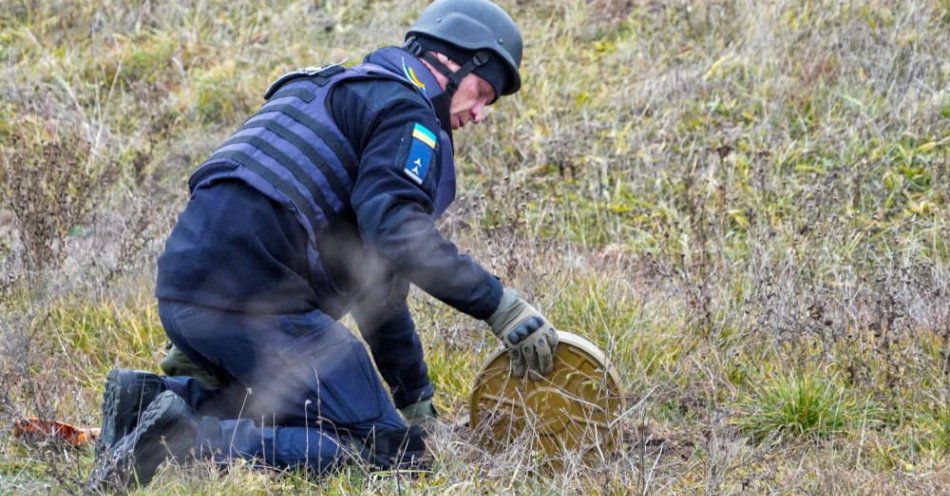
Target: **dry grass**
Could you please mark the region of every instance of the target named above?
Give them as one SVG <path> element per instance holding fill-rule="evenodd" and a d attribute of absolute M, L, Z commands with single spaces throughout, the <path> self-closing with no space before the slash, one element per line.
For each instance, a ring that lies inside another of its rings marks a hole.
<path fill-rule="evenodd" d="M 224 475 L 207 467 L 165 470 L 143 494 L 410 493 L 939 494 L 950 484 L 950 81 L 950 5 L 944 0 L 837 2 L 828 0 L 612 1 L 505 1 L 526 31 L 525 88 L 518 96 L 502 101 L 486 123 L 457 136 L 462 195 L 443 223 L 444 232 L 541 305 L 559 327 L 586 335 L 606 348 L 630 393 L 621 454 L 598 466 L 545 473 L 527 449 L 488 454 L 462 435 L 446 431 L 435 435 L 436 468 L 421 478 L 369 473 L 359 466 L 318 482 L 300 473 L 273 474 L 239 466 Z M 114 364 L 155 369 L 163 338 L 151 297 L 154 259 L 185 198 L 184 178 L 254 108 L 269 80 L 288 69 L 349 58 L 351 63 L 376 46 L 395 42 L 426 2 L 405 0 L 100 2 L 11 0 L 0 5 L 0 411 L 3 423 L 20 414 L 40 414 L 87 423 L 97 422 L 100 381 Z M 436 403 L 451 417 L 464 413 L 475 374 L 495 343 L 481 326 L 416 291 L 411 299 L 438 392 Z M 0 493 L 71 492 L 89 468 L 90 452 L 24 445 L 0 436 Z"/>

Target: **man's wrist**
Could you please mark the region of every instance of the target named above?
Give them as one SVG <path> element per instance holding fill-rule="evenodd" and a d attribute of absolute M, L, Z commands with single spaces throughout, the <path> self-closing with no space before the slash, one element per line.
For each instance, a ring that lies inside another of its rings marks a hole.
<path fill-rule="evenodd" d="M 520 294 L 516 290 L 509 288 L 504 288 L 496 310 L 485 320 L 488 325 L 492 327 L 493 331 L 497 334 L 500 328 L 506 325 L 505 319 L 510 317 L 510 311 L 520 298 Z"/>
<path fill-rule="evenodd" d="M 470 316 L 479 320 L 487 320 L 499 307 L 504 288 L 499 279 L 485 270 L 484 275 L 483 283 L 487 288 L 484 295 L 474 307 L 470 308 L 465 311 Z"/>

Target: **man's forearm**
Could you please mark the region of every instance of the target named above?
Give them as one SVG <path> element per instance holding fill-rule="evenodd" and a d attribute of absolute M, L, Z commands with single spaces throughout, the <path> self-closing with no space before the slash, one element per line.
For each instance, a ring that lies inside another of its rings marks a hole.
<path fill-rule="evenodd" d="M 496 310 L 501 297 L 502 287 L 498 280 L 470 257 L 459 254 L 456 246 L 441 236 L 429 215 L 410 203 L 399 203 L 395 198 L 384 196 L 377 199 L 363 211 L 360 221 L 362 237 L 390 262 L 399 274 L 431 295 L 457 309 L 478 319 L 485 319 Z M 362 226 L 374 226 L 363 230 Z"/>

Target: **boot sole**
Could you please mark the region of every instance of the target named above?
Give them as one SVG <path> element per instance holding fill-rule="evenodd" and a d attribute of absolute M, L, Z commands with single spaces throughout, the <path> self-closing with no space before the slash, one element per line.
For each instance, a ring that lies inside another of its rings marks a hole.
<path fill-rule="evenodd" d="M 128 411 L 126 407 L 131 407 L 131 405 L 119 405 L 122 397 L 122 391 L 132 386 L 129 375 L 120 369 L 113 369 L 108 374 L 102 404 L 102 422 L 100 434 L 96 447 L 96 454 L 97 458 L 110 450 L 118 440 L 131 430 L 131 425 L 120 426 L 119 424 L 131 424 L 131 422 L 121 422 L 118 416 L 120 411 Z"/>
<path fill-rule="evenodd" d="M 148 406 L 151 401 L 164 389 L 157 377 L 150 373 L 128 369 L 113 369 L 108 374 L 103 397 L 102 410 L 102 424 L 99 439 L 96 445 L 96 455 L 100 456 L 106 453 L 123 437 L 133 430 L 139 417 Z"/>
<path fill-rule="evenodd" d="M 168 447 L 185 442 L 189 452 L 194 443 L 193 439 L 197 433 L 197 425 L 193 426 L 193 432 L 184 432 L 180 429 L 168 429 L 180 422 L 187 413 L 188 407 L 180 397 L 171 392 L 164 392 L 157 397 L 145 411 L 135 429 L 116 444 L 107 457 L 98 464 L 91 480 L 90 487 L 97 488 L 107 485 L 116 488 L 126 488 L 134 481 L 143 486 L 149 483 L 158 468 L 170 455 L 174 458 L 188 453 L 169 453 Z"/>

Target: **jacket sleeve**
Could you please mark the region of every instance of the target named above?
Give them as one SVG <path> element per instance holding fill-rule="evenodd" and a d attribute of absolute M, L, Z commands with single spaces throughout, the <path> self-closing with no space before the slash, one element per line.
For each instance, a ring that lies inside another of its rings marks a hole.
<path fill-rule="evenodd" d="M 405 170 L 412 148 L 413 130 L 418 123 L 428 129 L 438 129 L 435 117 L 425 103 L 417 99 L 407 98 L 394 101 L 374 114 L 362 152 L 358 175 L 354 185 L 351 202 L 363 240 L 394 267 L 400 275 L 436 298 L 465 313 L 479 319 L 487 318 L 496 309 L 501 297 L 502 288 L 498 280 L 471 258 L 460 254 L 456 246 L 441 236 L 432 216 L 435 189 L 439 172 L 438 149 L 434 150 L 430 168 L 420 182 Z"/>
<path fill-rule="evenodd" d="M 376 367 L 389 386 L 397 408 L 401 408 L 425 399 L 432 397 L 434 390 L 429 378 L 427 367 L 423 357 L 423 349 L 406 301 L 408 283 L 398 277 L 390 281 L 383 282 L 362 295 L 352 310 L 352 314 L 359 328 L 361 334 L 371 351 Z"/>

